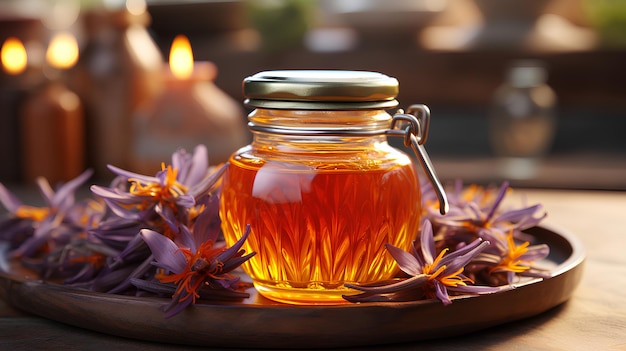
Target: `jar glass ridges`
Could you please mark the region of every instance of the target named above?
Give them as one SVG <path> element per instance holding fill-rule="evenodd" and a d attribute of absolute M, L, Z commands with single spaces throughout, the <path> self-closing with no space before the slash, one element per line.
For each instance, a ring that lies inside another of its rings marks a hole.
<path fill-rule="evenodd" d="M 244 267 L 261 294 L 277 301 L 306 304 L 331 304 L 344 302 L 342 295 L 354 293 L 344 287 L 344 283 L 362 284 L 392 278 L 397 270 L 396 264 L 384 247 L 388 243 L 408 251 L 416 235 L 420 220 L 420 187 L 415 168 L 407 154 L 388 146 L 384 130 L 390 126 L 391 116 L 383 109 L 396 104 L 397 81 L 384 75 L 370 73 L 325 71 L 311 75 L 311 71 L 288 71 L 284 72 L 264 72 L 248 78 L 244 83 L 244 92 L 248 98 L 247 103 L 257 109 L 249 115 L 250 125 L 254 138 L 252 143 L 234 153 L 228 170 L 223 179 L 220 211 L 225 238 L 230 245 L 240 237 L 247 225 L 251 225 L 251 233 L 245 245 L 246 252 L 258 252 Z M 287 95 L 280 94 L 281 83 L 290 91 Z M 349 89 L 349 85 L 362 86 L 360 92 Z"/>

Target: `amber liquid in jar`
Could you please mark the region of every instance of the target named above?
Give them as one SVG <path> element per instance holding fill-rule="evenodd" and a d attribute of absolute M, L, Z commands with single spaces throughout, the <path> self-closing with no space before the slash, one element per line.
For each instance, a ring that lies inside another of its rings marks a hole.
<path fill-rule="evenodd" d="M 248 223 L 251 227 L 251 233 L 244 246 L 246 252 L 257 252 L 255 256 L 244 264 L 244 269 L 253 279 L 256 289 L 264 296 L 277 301 L 299 304 L 334 304 L 344 302 L 342 295 L 357 292 L 344 287 L 344 283 L 362 284 L 392 278 L 397 271 L 397 265 L 384 246 L 388 243 L 408 251 L 416 236 L 420 219 L 420 191 L 415 169 L 408 156 L 390 147 L 382 137 L 376 137 L 381 139 L 363 143 L 356 147 L 339 143 L 327 143 L 321 152 L 317 143 L 278 148 L 270 144 L 244 147 L 231 157 L 229 168 L 223 179 L 220 210 L 225 238 L 230 245 L 240 238 Z"/>

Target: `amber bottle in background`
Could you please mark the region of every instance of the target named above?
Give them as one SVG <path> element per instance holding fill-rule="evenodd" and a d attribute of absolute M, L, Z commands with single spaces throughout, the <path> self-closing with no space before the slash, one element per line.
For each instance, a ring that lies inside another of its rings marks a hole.
<path fill-rule="evenodd" d="M 39 176 L 43 176 L 52 184 L 62 181 L 67 181 L 79 175 L 84 169 L 84 143 L 84 117 L 82 105 L 78 96 L 59 82 L 52 82 L 39 89 L 24 102 L 20 128 L 22 132 L 21 139 L 23 176 L 24 180 L 30 184 Z"/>
<path fill-rule="evenodd" d="M 79 97 L 64 84 L 64 73 L 75 64 L 78 58 L 78 45 L 74 36 L 68 33 L 58 33 L 51 41 L 46 52 L 46 64 L 44 68 L 44 75 L 47 79 L 42 85 L 31 92 L 22 104 L 20 119 L 21 161 L 24 180 L 29 183 L 34 182 L 37 177 L 45 177 L 51 184 L 68 181 L 77 176 L 85 170 L 85 128 L 83 107 Z"/>
<path fill-rule="evenodd" d="M 44 30 L 41 22 L 33 18 L 23 18 L 16 15 L 12 19 L 10 13 L 4 13 L 5 18 L 0 23 L 0 134 L 0 174 L 0 182 L 20 182 L 22 177 L 20 147 L 21 142 L 19 130 L 21 107 L 30 92 L 42 83 L 43 79 L 41 64 L 42 60 Z"/>
<path fill-rule="evenodd" d="M 85 105 L 86 112 L 88 163 L 96 172 L 96 178 L 107 179 L 113 176 L 106 167 L 108 163 L 123 168 L 128 168 L 131 143 L 131 113 L 143 101 L 150 98 L 159 88 L 162 65 L 163 60 L 159 50 L 146 29 L 150 19 L 148 12 L 132 13 L 125 9 L 115 10 L 93 9 L 82 16 L 88 40 L 74 74 L 74 83 Z"/>

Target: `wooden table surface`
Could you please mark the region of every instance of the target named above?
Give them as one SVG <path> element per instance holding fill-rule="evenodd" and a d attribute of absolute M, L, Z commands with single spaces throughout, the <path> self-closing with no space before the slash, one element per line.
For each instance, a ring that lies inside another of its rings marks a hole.
<path fill-rule="evenodd" d="M 555 308 L 535 317 L 498 326 L 470 335 L 405 344 L 366 348 L 366 350 L 535 350 L 626 350 L 626 232 L 626 192 L 534 190 L 516 189 L 510 200 L 514 202 L 524 197 L 531 203 L 542 202 L 549 214 L 544 223 L 570 231 L 579 237 L 585 246 L 587 256 L 583 279 L 569 301 Z M 0 300 L 0 350 L 161 350 L 194 349 L 198 348 L 158 344 L 111 336 L 69 326 L 18 311 Z"/>

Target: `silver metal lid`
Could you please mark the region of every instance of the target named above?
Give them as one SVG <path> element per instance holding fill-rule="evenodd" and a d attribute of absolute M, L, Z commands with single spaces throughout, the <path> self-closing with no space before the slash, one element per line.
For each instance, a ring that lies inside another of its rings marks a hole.
<path fill-rule="evenodd" d="M 324 110 L 346 110 L 387 109 L 396 107 L 398 103 L 395 99 L 398 93 L 398 83 L 396 79 L 380 73 L 363 71 L 325 70 L 280 70 L 260 72 L 243 80 L 243 91 L 246 98 L 244 102 L 247 106 L 256 108 L 279 109 Z"/>

